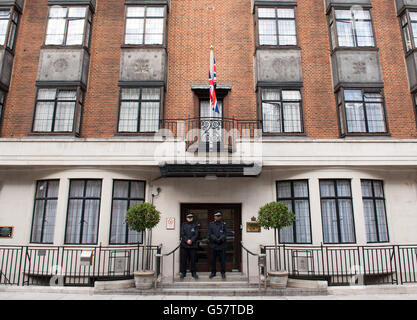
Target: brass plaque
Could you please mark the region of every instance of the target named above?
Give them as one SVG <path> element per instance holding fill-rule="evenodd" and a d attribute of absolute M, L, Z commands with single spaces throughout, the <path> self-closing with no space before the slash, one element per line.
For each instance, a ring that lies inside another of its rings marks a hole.
<path fill-rule="evenodd" d="M 247 232 L 259 232 L 257 233 L 261 232 L 261 228 L 257 222 L 247 222 L 246 225 L 247 228 L 246 229 Z"/>

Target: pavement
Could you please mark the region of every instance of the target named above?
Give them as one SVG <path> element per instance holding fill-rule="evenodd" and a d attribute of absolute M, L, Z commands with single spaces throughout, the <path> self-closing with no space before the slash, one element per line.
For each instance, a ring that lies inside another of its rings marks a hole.
<path fill-rule="evenodd" d="M 237 296 L 185 296 L 161 295 L 115 294 L 106 293 L 94 294 L 94 288 L 76 288 L 66 287 L 62 288 L 42 287 L 12 287 L 4 286 L 0 287 L 0 300 L 90 300 L 178 300 L 417 300 L 417 285 L 405 286 L 386 285 L 382 286 L 352 287 L 330 287 L 328 296 L 250 296 L 252 297 L 245 296 L 241 297 Z"/>

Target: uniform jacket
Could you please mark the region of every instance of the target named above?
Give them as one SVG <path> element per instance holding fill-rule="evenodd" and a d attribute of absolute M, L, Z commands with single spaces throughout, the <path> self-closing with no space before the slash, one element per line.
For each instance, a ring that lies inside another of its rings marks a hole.
<path fill-rule="evenodd" d="M 208 233 L 208 237 L 210 242 L 210 246 L 212 249 L 216 249 L 220 250 L 226 248 L 226 237 L 227 233 L 226 228 L 226 224 L 224 221 L 220 220 L 221 221 L 214 221 L 209 224 Z"/>
<path fill-rule="evenodd" d="M 193 221 L 194 222 L 184 222 L 181 227 L 181 247 L 188 248 L 197 248 L 198 229 L 198 225 L 197 223 Z M 189 240 L 193 241 L 191 245 L 188 245 L 187 242 Z"/>

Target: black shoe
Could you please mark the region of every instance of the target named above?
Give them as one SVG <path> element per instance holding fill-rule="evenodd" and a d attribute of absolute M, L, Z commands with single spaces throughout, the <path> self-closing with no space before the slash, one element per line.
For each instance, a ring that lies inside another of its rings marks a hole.
<path fill-rule="evenodd" d="M 193 273 L 192 276 L 194 279 L 198 279 L 199 278 L 197 274 L 195 273 Z"/>
<path fill-rule="evenodd" d="M 180 275 L 180 279 L 184 279 L 185 278 L 185 274 L 181 273 Z"/>
<path fill-rule="evenodd" d="M 222 275 L 222 279 L 226 279 L 226 274 L 224 273 L 222 273 L 221 277 Z"/>
<path fill-rule="evenodd" d="M 215 273 L 211 273 L 209 277 L 211 279 L 215 277 L 217 275 Z"/>

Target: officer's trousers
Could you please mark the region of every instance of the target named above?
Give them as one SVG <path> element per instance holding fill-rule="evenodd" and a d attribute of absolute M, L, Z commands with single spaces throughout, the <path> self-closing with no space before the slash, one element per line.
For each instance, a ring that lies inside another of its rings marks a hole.
<path fill-rule="evenodd" d="M 216 274 L 216 267 L 217 257 L 219 257 L 221 266 L 221 272 L 223 275 L 226 271 L 226 249 L 213 249 L 212 247 L 211 252 L 211 272 L 212 274 Z"/>
<path fill-rule="evenodd" d="M 181 247 L 180 250 L 180 273 L 184 274 L 185 276 L 186 272 L 188 259 L 190 262 L 191 272 L 192 274 L 196 272 L 196 262 L 195 264 L 196 258 L 196 248 L 187 248 Z"/>

